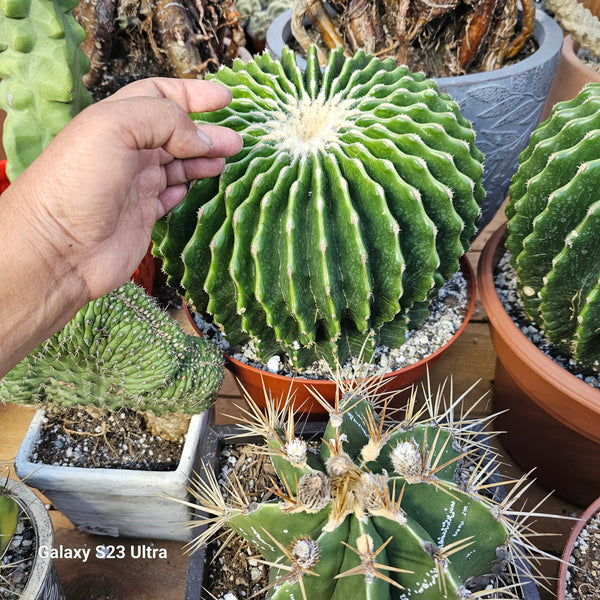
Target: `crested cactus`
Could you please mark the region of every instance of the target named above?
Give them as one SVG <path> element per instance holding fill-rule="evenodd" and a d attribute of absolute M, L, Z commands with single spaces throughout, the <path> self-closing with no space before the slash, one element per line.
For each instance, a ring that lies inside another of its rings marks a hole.
<path fill-rule="evenodd" d="M 24 359 L 0 381 L 0 400 L 25 404 L 51 402 L 57 406 L 94 405 L 114 409 L 126 407 L 140 411 L 151 411 L 160 416 L 167 412 L 198 413 L 212 405 L 223 378 L 223 357 L 214 344 L 202 338 L 186 334 L 175 320 L 159 308 L 154 300 L 133 283 L 127 283 L 113 292 L 85 305 L 67 325 Z"/>
<path fill-rule="evenodd" d="M 600 204 L 597 196 L 600 182 L 600 84 L 588 84 L 576 98 L 556 105 L 549 118 L 534 131 L 528 146 L 519 157 L 519 168 L 513 178 L 506 214 L 509 219 L 506 246 L 511 255 L 511 263 L 516 271 L 519 291 L 528 317 L 541 328 L 554 346 L 586 367 L 600 369 Z"/>
<path fill-rule="evenodd" d="M 82 82 L 82 77 L 89 69 L 89 61 L 80 47 L 86 34 L 75 20 L 72 11 L 77 2 L 72 0 L 0 0 L 0 107 L 8 113 L 4 126 L 3 143 L 8 160 L 7 175 L 11 181 L 32 162 L 65 124 L 83 108 L 92 101 Z"/>
<path fill-rule="evenodd" d="M 333 366 L 377 342 L 394 348 L 403 344 L 406 328 L 418 325 L 426 315 L 429 300 L 443 282 L 458 270 L 459 260 L 474 233 L 482 196 L 482 156 L 474 144 L 474 131 L 449 96 L 440 92 L 434 81 L 397 66 L 392 59 L 381 61 L 360 51 L 346 59 L 341 48 L 332 52 L 325 70 L 321 71 L 314 46 L 309 50 L 306 72 L 298 70 L 293 52 L 286 48 L 279 62 L 264 53 L 248 63 L 236 61 L 232 69 L 222 68 L 214 77 L 231 88 L 233 100 L 227 108 L 193 118 L 229 126 L 240 133 L 245 144 L 219 177 L 198 181 L 181 204 L 154 227 L 154 252 L 161 257 L 170 284 L 182 291 L 199 312 L 210 315 L 220 325 L 231 345 L 254 341 L 264 362 L 276 354 L 287 356 L 298 370 L 322 357 Z"/>
<path fill-rule="evenodd" d="M 9 544 L 11 539 L 15 532 L 17 525 L 18 507 L 17 503 L 12 497 L 7 495 L 0 489 L 0 560 Z"/>
<path fill-rule="evenodd" d="M 200 524 L 206 526 L 191 545 L 195 551 L 228 528 L 253 544 L 263 557 L 263 563 L 270 567 L 267 599 L 274 600 L 334 600 L 359 599 L 464 600 L 476 598 L 522 597 L 511 581 L 511 573 L 522 573 L 527 560 L 538 553 L 526 538 L 527 524 L 532 513 L 511 510 L 511 503 L 521 496 L 524 477 L 505 496 L 493 487 L 497 466 L 482 421 L 455 414 L 462 398 L 445 404 L 442 391 L 426 394 L 424 407 L 417 408 L 416 393 L 411 397 L 401 421 L 389 420 L 378 387 L 364 384 L 343 390 L 335 406 L 329 406 L 329 419 L 318 450 L 296 435 L 291 408 L 276 409 L 272 399 L 268 399 L 265 414 L 251 401 L 241 428 L 265 438 L 265 446 L 258 450 L 269 454 L 279 481 L 274 483 L 275 499 L 259 503 L 246 497 L 241 482 L 229 477 L 225 495 L 210 468 L 194 482 L 193 494 L 201 513 Z"/>

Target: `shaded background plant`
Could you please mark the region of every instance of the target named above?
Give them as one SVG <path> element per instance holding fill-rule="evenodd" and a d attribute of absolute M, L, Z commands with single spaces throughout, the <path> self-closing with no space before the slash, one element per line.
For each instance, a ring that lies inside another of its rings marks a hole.
<path fill-rule="evenodd" d="M 598 243 L 600 232 L 600 203 L 597 197 L 600 175 L 599 127 L 600 123 L 600 84 L 593 83 L 588 85 L 573 99 L 556 105 L 548 119 L 537 127 L 531 137 L 529 145 L 519 157 L 519 167 L 513 178 L 506 212 L 508 219 L 506 246 L 516 273 L 518 289 L 528 318 L 542 328 L 549 341 L 560 351 L 586 367 L 597 371 L 600 366 L 600 247 Z"/>

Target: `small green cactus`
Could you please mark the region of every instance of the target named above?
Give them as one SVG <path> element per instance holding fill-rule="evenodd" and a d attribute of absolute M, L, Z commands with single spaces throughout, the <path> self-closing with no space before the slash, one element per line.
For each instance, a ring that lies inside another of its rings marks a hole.
<path fill-rule="evenodd" d="M 159 416 L 167 412 L 199 413 L 212 405 L 223 378 L 224 359 L 216 346 L 203 338 L 185 333 L 174 319 L 159 308 L 154 299 L 130 281 L 111 293 L 85 305 L 66 326 L 24 359 L 0 381 L 0 400 L 25 404 L 49 402 L 62 407 L 90 404 L 111 409 L 126 407 L 140 411 L 150 410 Z"/>
<path fill-rule="evenodd" d="M 528 146 L 519 157 L 519 167 L 513 178 L 506 214 L 509 220 L 506 246 L 511 255 L 511 263 L 516 271 L 519 291 L 528 317 L 544 331 L 549 341 L 558 349 L 584 366 L 598 370 L 600 366 L 600 205 L 597 194 L 600 187 L 600 84 L 589 84 L 573 99 L 556 105 L 549 118 L 534 131 Z"/>
<path fill-rule="evenodd" d="M 17 525 L 18 507 L 17 502 L 11 497 L 3 493 L 2 489 L 0 489 L 0 559 L 2 558 L 10 542 L 10 541 L 16 530 Z"/>
<path fill-rule="evenodd" d="M 90 68 L 89 61 L 80 46 L 86 34 L 73 17 L 72 10 L 77 4 L 77 0 L 0 0 L 0 107 L 7 112 L 4 128 L 3 143 L 7 158 L 7 176 L 11 180 L 17 177 L 39 154 L 64 125 L 83 108 L 91 103 L 91 97 L 82 83 L 82 77 Z"/>
<path fill-rule="evenodd" d="M 214 77 L 231 88 L 233 100 L 227 108 L 213 113 L 193 115 L 198 120 L 229 126 L 243 135 L 244 149 L 229 161 L 221 177 L 198 181 L 181 204 L 154 227 L 154 252 L 161 257 L 170 285 L 180 289 L 199 312 L 212 315 L 232 346 L 253 340 L 264 362 L 276 354 L 287 356 L 300 369 L 322 357 L 332 366 L 379 343 L 395 348 L 403 344 L 406 328 L 416 326 L 426 317 L 431 295 L 459 269 L 459 257 L 469 248 L 484 191 L 481 185 L 482 156 L 474 144 L 475 133 L 449 96 L 440 92 L 435 82 L 389 60 L 381 61 L 360 51 L 346 59 L 341 48 L 332 52 L 325 70 L 321 72 L 314 47 L 309 49 L 305 73 L 297 67 L 294 53 L 286 47 L 279 62 L 264 53 L 248 63 L 237 60 L 232 69 L 222 68 Z"/>
<path fill-rule="evenodd" d="M 455 415 L 462 398 L 444 405 L 443 392 L 427 393 L 424 406 L 418 409 L 414 393 L 400 422 L 388 419 L 379 386 L 364 383 L 343 390 L 335 406 L 329 406 L 329 419 L 318 450 L 296 435 L 292 411 L 285 405 L 277 409 L 269 397 L 265 414 L 251 401 L 241 428 L 264 438 L 266 444 L 260 451 L 267 452 L 280 481 L 273 484 L 277 499 L 259 503 L 248 499 L 240 482 L 231 478 L 226 485 L 231 502 L 226 501 L 214 474 L 208 469 L 194 484 L 193 493 L 202 515 L 199 524 L 206 527 L 190 546 L 196 550 L 228 528 L 254 545 L 270 568 L 267 599 L 274 600 L 366 600 L 464 600 L 476 598 L 519 598 L 511 573 L 523 573 L 525 563 L 538 553 L 527 538 L 528 512 L 513 511 L 511 504 L 522 496 L 524 477 L 504 496 L 492 491 L 498 485 L 496 455 L 490 450 L 484 421 Z"/>

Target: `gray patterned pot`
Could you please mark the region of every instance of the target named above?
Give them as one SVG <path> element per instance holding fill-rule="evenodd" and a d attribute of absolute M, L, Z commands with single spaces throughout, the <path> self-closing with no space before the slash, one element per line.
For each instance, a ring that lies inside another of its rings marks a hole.
<path fill-rule="evenodd" d="M 487 193 L 482 205 L 482 214 L 477 224 L 480 231 L 491 220 L 506 197 L 512 176 L 516 169 L 520 152 L 526 147 L 531 133 L 539 121 L 551 83 L 557 67 L 563 39 L 561 27 L 549 16 L 538 8 L 536 15 L 534 37 L 539 47 L 537 51 L 520 62 L 494 71 L 451 77 L 438 78 L 437 82 L 441 90 L 447 92 L 459 104 L 462 114 L 473 123 L 476 134 L 476 144 L 484 155 L 483 185 Z M 267 49 L 276 57 L 280 56 L 282 47 L 292 39 L 290 23 L 291 11 L 287 11 L 273 21 L 267 32 Z M 307 63 L 298 55 L 298 64 L 301 68 Z"/>
<path fill-rule="evenodd" d="M 7 479 L 2 482 L 5 493 L 13 497 L 19 506 L 20 518 L 30 519 L 34 527 L 35 535 L 36 554 L 33 563 L 25 589 L 19 597 L 20 600 L 65 600 L 65 596 L 52 559 L 47 552 L 54 548 L 54 532 L 52 522 L 47 510 L 39 497 L 28 487 L 19 481 L 11 479 Z"/>

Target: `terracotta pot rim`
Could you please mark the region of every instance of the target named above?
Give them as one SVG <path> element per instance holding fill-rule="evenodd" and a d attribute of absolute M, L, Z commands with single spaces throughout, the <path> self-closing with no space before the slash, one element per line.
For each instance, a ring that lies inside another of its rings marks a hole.
<path fill-rule="evenodd" d="M 562 51 L 562 55 L 570 67 L 576 66 L 576 68 L 580 69 L 587 79 L 594 82 L 600 81 L 600 73 L 586 64 L 579 58 L 577 54 L 580 48 L 580 44 L 574 40 L 570 34 L 569 34 L 564 37 Z"/>
<path fill-rule="evenodd" d="M 544 377 L 551 376 L 554 386 L 569 396 L 573 402 L 576 402 L 595 412 L 600 412 L 600 390 L 595 389 L 563 368 L 546 355 L 524 335 L 506 312 L 497 294 L 493 279 L 494 257 L 496 249 L 503 240 L 507 224 L 506 222 L 493 233 L 484 246 L 479 260 L 477 276 L 479 293 L 485 310 L 491 324 L 502 339 L 520 359 L 534 371 L 545 373 Z M 569 406 L 565 406 L 566 411 L 570 410 Z"/>
<path fill-rule="evenodd" d="M 569 565 L 569 560 L 578 537 L 581 532 L 593 516 L 600 511 L 600 496 L 592 504 L 588 506 L 578 519 L 576 524 L 572 529 L 565 545 L 561 558 L 559 569 L 557 592 L 557 600 L 565 600 L 566 590 L 566 578 Z"/>
<path fill-rule="evenodd" d="M 473 313 L 476 301 L 476 278 L 472 267 L 467 257 L 464 255 L 460 257 L 460 268 L 467 283 L 467 309 L 462 323 L 452 337 L 442 346 L 434 352 L 415 363 L 384 375 L 381 379 L 385 381 L 397 376 L 398 374 L 421 369 L 426 364 L 437 359 L 458 337 L 465 329 Z M 311 379 L 281 375 L 254 367 L 225 354 L 226 361 L 238 369 L 245 371 L 259 372 L 266 377 L 279 382 L 296 383 L 309 387 L 317 385 L 332 388 L 336 386 L 335 381 L 323 379 Z M 201 335 L 200 331 L 195 324 L 187 303 L 183 299 L 183 307 L 195 332 Z"/>

